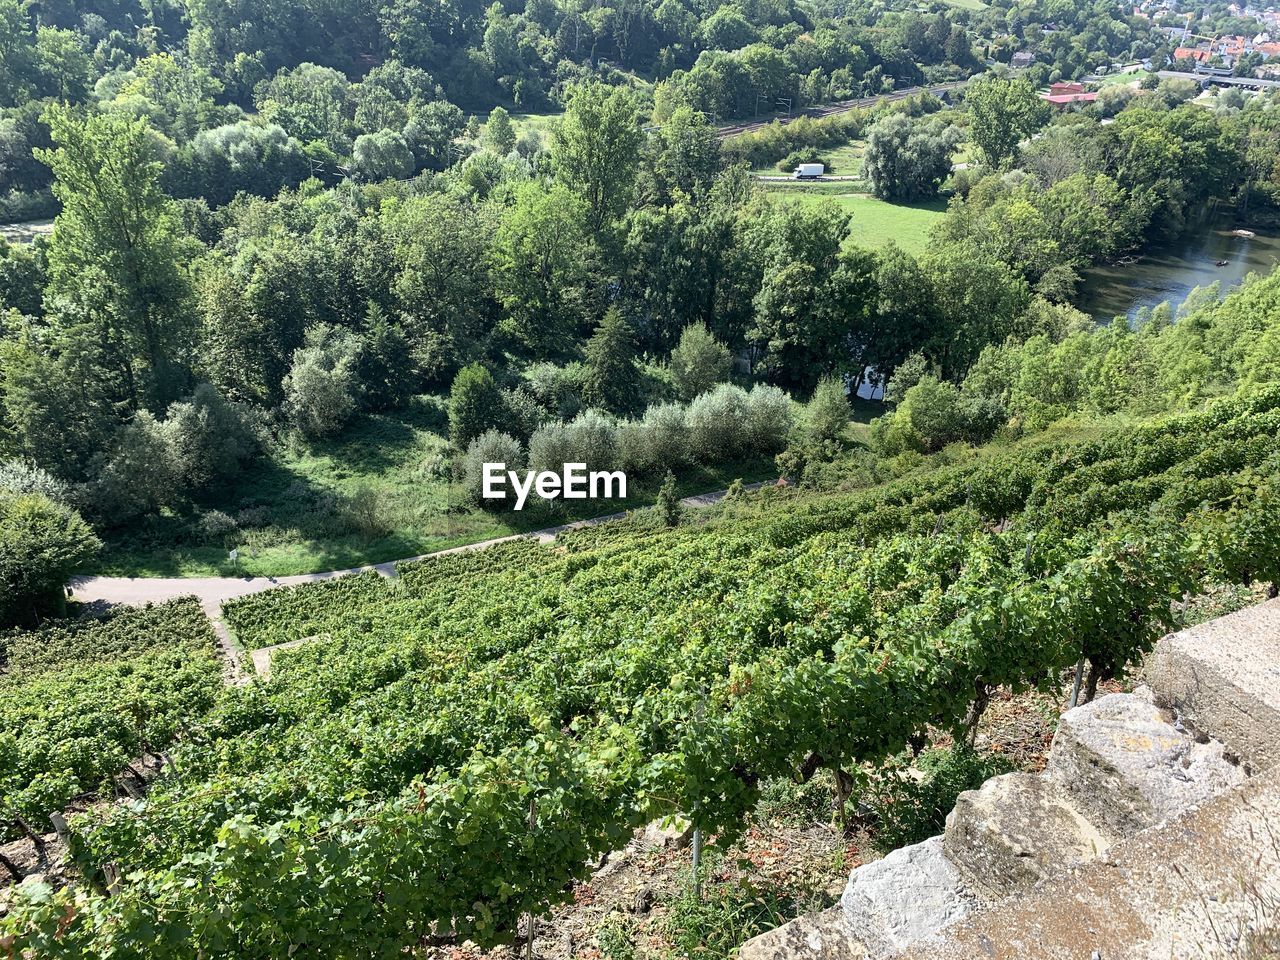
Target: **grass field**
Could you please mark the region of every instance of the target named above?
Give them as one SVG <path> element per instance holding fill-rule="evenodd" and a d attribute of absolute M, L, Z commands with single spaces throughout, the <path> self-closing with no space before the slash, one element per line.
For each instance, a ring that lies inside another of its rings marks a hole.
<path fill-rule="evenodd" d="M 979 11 L 987 8 L 988 4 L 980 0 L 944 0 L 945 4 L 961 9 L 972 11 Z"/>
<path fill-rule="evenodd" d="M 827 172 L 841 176 L 861 176 L 866 145 L 865 140 L 857 139 L 836 147 L 822 149 L 818 151 L 828 168 Z M 775 163 L 751 169 L 752 175 L 777 176 L 784 172 Z"/>
<path fill-rule="evenodd" d="M 1141 80 L 1147 76 L 1147 71 L 1141 70 L 1134 70 L 1123 73 L 1107 76 L 1097 82 L 1101 86 L 1107 86 L 1131 83 Z"/>
<path fill-rule="evenodd" d="M 919 254 L 927 248 L 931 229 L 945 213 L 947 202 L 945 198 L 914 204 L 896 204 L 876 199 L 868 194 L 851 192 L 847 183 L 829 183 L 815 187 L 783 185 L 769 191 L 773 196 L 806 203 L 834 202 L 852 215 L 850 227 L 850 243 L 877 250 L 892 241 L 908 252 Z"/>
<path fill-rule="evenodd" d="M 450 483 L 445 468 L 447 419 L 443 399 L 421 396 L 406 412 L 365 416 L 336 440 L 287 446 L 262 459 L 216 499 L 204 504 L 193 514 L 166 512 L 120 534 L 106 536 L 106 551 L 92 572 L 118 576 L 211 576 L 239 574 L 277 576 L 362 566 L 654 503 L 661 478 L 628 478 L 628 500 L 575 501 L 570 511 L 560 499 L 551 504 L 533 498 L 523 512 L 490 513 L 463 503 L 459 487 Z M 682 496 L 724 488 L 738 476 L 749 482 L 777 476 L 771 457 L 753 461 L 688 469 L 678 478 Z M 238 566 L 233 568 L 227 557 L 230 548 L 239 550 Z"/>

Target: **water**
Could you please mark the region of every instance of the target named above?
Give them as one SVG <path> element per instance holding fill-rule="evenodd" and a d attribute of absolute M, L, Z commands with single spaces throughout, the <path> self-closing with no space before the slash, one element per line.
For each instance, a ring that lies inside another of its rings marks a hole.
<path fill-rule="evenodd" d="M 1226 226 L 1214 224 L 1171 242 L 1152 247 L 1133 264 L 1099 265 L 1084 271 L 1084 281 L 1077 299 L 1077 307 L 1100 321 L 1108 321 L 1117 316 L 1134 317 L 1140 309 L 1153 307 L 1167 300 L 1175 311 L 1195 287 L 1220 282 L 1224 294 L 1251 272 L 1267 274 L 1280 262 L 1280 237 L 1260 233 L 1251 238 L 1235 236 Z M 1219 268 L 1218 261 L 1227 261 Z"/>

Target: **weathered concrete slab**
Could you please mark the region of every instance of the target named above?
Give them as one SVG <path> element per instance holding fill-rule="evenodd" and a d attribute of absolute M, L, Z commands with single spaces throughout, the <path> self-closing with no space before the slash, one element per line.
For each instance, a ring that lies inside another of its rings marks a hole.
<path fill-rule="evenodd" d="M 1112 694 L 1071 710 L 1062 715 L 1051 750 L 1046 774 L 1068 793 L 1074 805 L 1086 818 L 1104 830 L 1119 837 L 1172 818 L 1243 781 L 1244 771 L 1224 758 L 1220 741 L 1197 742 L 1185 731 L 1175 726 L 1169 713 L 1142 698 L 1128 694 Z"/>
<path fill-rule="evenodd" d="M 966 916 L 977 902 L 956 867 L 943 854 L 943 836 L 937 836 L 917 844 L 894 851 L 881 860 L 862 865 L 853 871 L 841 899 L 846 925 L 853 938 L 866 946 L 869 958 L 889 956 L 936 933 L 947 925 Z"/>
<path fill-rule="evenodd" d="M 1159 704 L 1171 708 L 1181 720 L 1221 742 L 1248 766 L 1259 771 L 1280 763 L 1280 600 L 1273 600 L 1163 638 L 1147 661 L 1145 674 Z"/>
<path fill-rule="evenodd" d="M 1201 960 L 1208 957 L 1269 957 L 1250 942 L 1267 923 L 1276 923 L 1280 890 L 1280 767 L 1276 767 L 1182 816 L 1117 843 L 1105 857 L 1050 880 L 1033 891 L 981 909 L 946 930 L 937 941 L 901 954 L 902 960 L 1068 960 Z"/>
<path fill-rule="evenodd" d="M 738 953 L 739 960 L 835 960 L 870 960 L 865 947 L 850 936 L 841 907 L 834 907 L 819 913 L 803 916 L 743 943 Z"/>
<path fill-rule="evenodd" d="M 988 780 L 979 790 L 962 792 L 946 823 L 944 851 L 972 889 L 992 900 L 1029 888 L 1042 879 L 1102 855 L 1112 840 L 1079 812 L 1062 789 L 1047 777 L 1024 773 L 1012 773 Z"/>

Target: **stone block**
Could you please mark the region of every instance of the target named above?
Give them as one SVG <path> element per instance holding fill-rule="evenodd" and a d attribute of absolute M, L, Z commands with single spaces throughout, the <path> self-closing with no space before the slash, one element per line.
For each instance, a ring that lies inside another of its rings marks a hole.
<path fill-rule="evenodd" d="M 1280 600 L 1273 600 L 1168 636 L 1159 641 L 1146 665 L 1145 675 L 1158 703 L 1173 710 L 1179 719 L 1208 736 L 1218 740 L 1252 770 L 1263 770 L 1280 763 Z"/>
<path fill-rule="evenodd" d="M 943 836 L 937 836 L 920 843 L 893 851 L 881 860 L 862 865 L 853 871 L 841 899 L 847 929 L 855 940 L 865 945 L 869 958 L 887 957 L 926 939 L 953 922 L 966 916 L 978 900 L 969 890 L 957 868 L 943 855 Z"/>
<path fill-rule="evenodd" d="M 839 906 L 821 912 L 800 917 L 747 941 L 738 951 L 738 960 L 834 960 L 869 960 L 869 955 L 864 945 L 854 940 L 848 931 L 843 912 Z"/>
<path fill-rule="evenodd" d="M 1049 778 L 1027 773 L 1013 773 L 990 779 L 979 790 L 963 792 L 947 820 L 944 847 L 947 858 L 955 865 L 971 888 L 993 900 L 1031 887 L 1041 879 L 1103 855 L 1113 839 L 1083 816 L 1064 791 Z"/>
<path fill-rule="evenodd" d="M 1224 758 L 1222 744 L 1216 741 L 1198 742 L 1185 730 L 1175 725 L 1170 714 L 1146 700 L 1129 694 L 1110 694 L 1063 714 L 1050 751 L 1047 775 L 1067 792 L 1076 808 L 1093 823 L 1114 835 L 1125 835 L 1174 817 L 1241 782 L 1245 777 L 1240 767 Z"/>

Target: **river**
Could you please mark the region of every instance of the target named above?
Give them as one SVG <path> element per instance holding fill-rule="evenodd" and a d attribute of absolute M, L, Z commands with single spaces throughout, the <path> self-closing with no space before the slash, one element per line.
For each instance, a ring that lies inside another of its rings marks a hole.
<path fill-rule="evenodd" d="M 1214 225 L 1196 231 L 1176 240 L 1153 246 L 1132 264 L 1097 265 L 1084 271 L 1084 280 L 1077 298 L 1078 308 L 1105 323 L 1118 316 L 1134 317 L 1140 309 L 1153 307 L 1166 301 L 1176 310 L 1195 287 L 1220 282 L 1224 293 L 1251 272 L 1268 273 L 1280 262 L 1280 236 L 1259 232 L 1253 238 L 1236 236 L 1227 226 Z"/>

